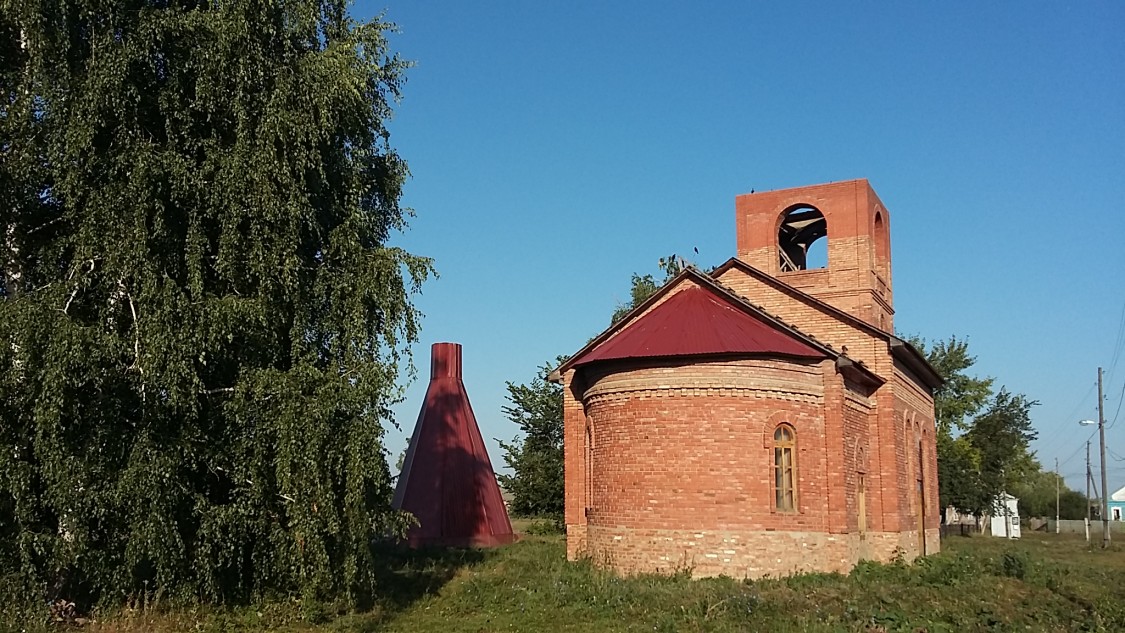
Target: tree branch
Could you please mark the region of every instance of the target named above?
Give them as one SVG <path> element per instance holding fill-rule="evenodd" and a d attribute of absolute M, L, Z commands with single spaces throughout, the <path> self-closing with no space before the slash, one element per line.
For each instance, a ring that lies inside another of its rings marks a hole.
<path fill-rule="evenodd" d="M 62 311 L 65 315 L 68 313 L 69 308 L 79 291 L 79 287 L 76 286 L 72 291 L 66 302 Z M 89 269 L 86 273 L 87 275 L 93 273 L 95 266 L 95 260 L 88 260 L 89 265 Z M 75 271 L 72 271 L 68 278 L 68 281 L 74 278 Z"/>

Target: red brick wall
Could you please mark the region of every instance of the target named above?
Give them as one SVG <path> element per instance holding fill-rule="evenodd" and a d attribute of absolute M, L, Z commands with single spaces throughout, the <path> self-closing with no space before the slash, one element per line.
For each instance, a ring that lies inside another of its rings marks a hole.
<path fill-rule="evenodd" d="M 797 328 L 803 333 L 810 334 L 820 341 L 830 344 L 838 351 L 845 347 L 849 357 L 863 362 L 876 373 L 883 371 L 889 372 L 891 368 L 885 339 L 873 335 L 867 331 L 843 321 L 823 310 L 796 299 L 791 295 L 758 280 L 738 268 L 730 268 L 718 277 L 717 281 L 770 314 Z"/>
<path fill-rule="evenodd" d="M 855 180 L 736 196 L 736 228 L 738 257 L 752 266 L 872 324 L 886 331 L 893 331 L 893 295 L 890 258 L 890 216 L 866 179 Z M 778 230 L 786 212 L 798 205 L 810 205 L 821 211 L 827 222 L 828 268 L 803 271 L 781 272 L 778 244 Z"/>
<path fill-rule="evenodd" d="M 732 267 L 717 280 L 775 316 L 860 361 L 888 382 L 873 392 L 844 380 L 831 361 L 811 364 L 779 360 L 718 360 L 657 364 L 622 362 L 570 370 L 564 376 L 566 512 L 568 557 L 590 556 L 598 563 L 624 572 L 690 570 L 697 575 L 763 576 L 814 570 L 845 571 L 861 559 L 887 560 L 898 553 L 908 557 L 939 550 L 939 524 L 932 396 L 918 379 L 892 359 L 886 337 L 842 321 L 837 316 Z M 886 331 L 893 331 L 888 214 L 865 180 L 743 196 L 737 199 L 739 258 L 787 283 Z M 785 210 L 798 203 L 813 204 L 827 216 L 829 237 L 829 269 L 780 273 L 776 245 L 778 223 Z M 780 421 L 792 422 L 797 431 L 797 513 L 778 513 L 773 506 L 772 432 Z M 866 533 L 859 534 L 858 483 L 861 472 L 865 482 Z M 919 500 L 924 501 L 924 539 L 919 539 Z M 686 280 L 673 293 L 695 284 Z"/>
<path fill-rule="evenodd" d="M 737 268 L 731 268 L 721 275 L 718 281 L 774 315 L 840 350 L 846 347 L 848 356 L 864 362 L 866 366 L 888 381 L 874 396 L 877 405 L 871 430 L 870 472 L 867 477 L 868 523 L 882 521 L 883 528 L 892 532 L 917 530 L 916 459 L 911 460 L 917 438 L 904 429 L 904 402 L 910 402 L 910 409 L 919 421 L 924 451 L 928 452 L 924 468 L 927 529 L 939 529 L 940 521 L 937 506 L 936 451 L 934 447 L 933 399 L 917 377 L 897 365 L 890 353 L 886 338 L 841 321 L 834 316 L 754 278 Z M 937 544 L 927 545 L 927 551 L 936 551 Z M 877 505 L 879 510 L 871 511 L 871 504 Z"/>
<path fill-rule="evenodd" d="M 882 505 L 871 492 L 881 485 L 872 465 L 869 429 L 874 400 L 863 388 L 846 384 L 831 361 L 809 364 L 777 360 L 731 360 L 657 366 L 622 363 L 582 369 L 577 392 L 568 388 L 566 437 L 568 556 L 586 556 L 622 572 L 691 570 L 696 575 L 758 576 L 813 570 L 847 571 L 860 558 L 888 559 L 903 542 L 900 534 L 887 534 L 880 516 Z M 778 423 L 790 422 L 797 432 L 797 512 L 778 512 L 774 506 L 772 435 Z M 856 486 L 861 468 L 867 478 L 867 535 L 859 539 Z M 574 371 L 564 378 L 574 385 Z M 593 444 L 587 450 L 587 427 Z"/>

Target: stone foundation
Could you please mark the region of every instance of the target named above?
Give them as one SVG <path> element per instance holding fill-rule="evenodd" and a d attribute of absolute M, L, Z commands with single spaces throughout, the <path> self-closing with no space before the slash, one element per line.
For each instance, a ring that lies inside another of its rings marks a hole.
<path fill-rule="evenodd" d="M 863 539 L 857 534 L 833 534 L 820 532 L 768 531 L 753 532 L 710 530 L 697 531 L 615 528 L 568 525 L 568 559 L 588 557 L 597 565 L 626 575 L 647 573 L 666 574 L 685 572 L 696 578 L 719 576 L 742 578 L 782 577 L 800 573 L 821 572 L 847 573 L 861 560 L 889 562 L 900 555 L 909 562 L 919 554 L 916 532 L 867 533 Z M 936 553 L 940 547 L 940 530 L 926 530 L 927 553 Z"/>

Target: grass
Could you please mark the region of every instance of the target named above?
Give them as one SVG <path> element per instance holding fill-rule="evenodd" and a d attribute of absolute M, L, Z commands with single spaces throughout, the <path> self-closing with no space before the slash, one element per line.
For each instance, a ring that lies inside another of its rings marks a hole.
<path fill-rule="evenodd" d="M 498 550 L 382 551 L 380 576 L 385 593 L 376 608 L 366 613 L 341 614 L 288 602 L 230 609 L 199 608 L 166 612 L 127 611 L 99 618 L 83 630 L 107 633 L 191 631 L 252 632 L 270 630 L 351 633 L 386 631 L 490 632 L 495 631 L 930 631 L 1125 631 L 1125 551 L 1118 544 L 1105 551 L 1076 537 L 1034 533 L 1016 542 L 987 537 L 952 537 L 943 541 L 943 552 L 911 564 L 861 564 L 849 575 L 813 574 L 749 582 L 723 578 L 692 581 L 686 573 L 671 577 L 643 576 L 621 578 L 583 563 L 566 563 L 562 536 L 526 536 L 521 542 Z"/>

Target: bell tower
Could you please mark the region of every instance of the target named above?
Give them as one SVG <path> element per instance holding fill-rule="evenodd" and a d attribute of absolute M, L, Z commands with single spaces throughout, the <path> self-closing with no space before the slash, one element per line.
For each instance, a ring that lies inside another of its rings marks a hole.
<path fill-rule="evenodd" d="M 866 179 L 854 180 L 736 196 L 736 229 L 738 258 L 749 265 L 887 332 L 893 332 L 893 309 L 888 212 Z"/>

